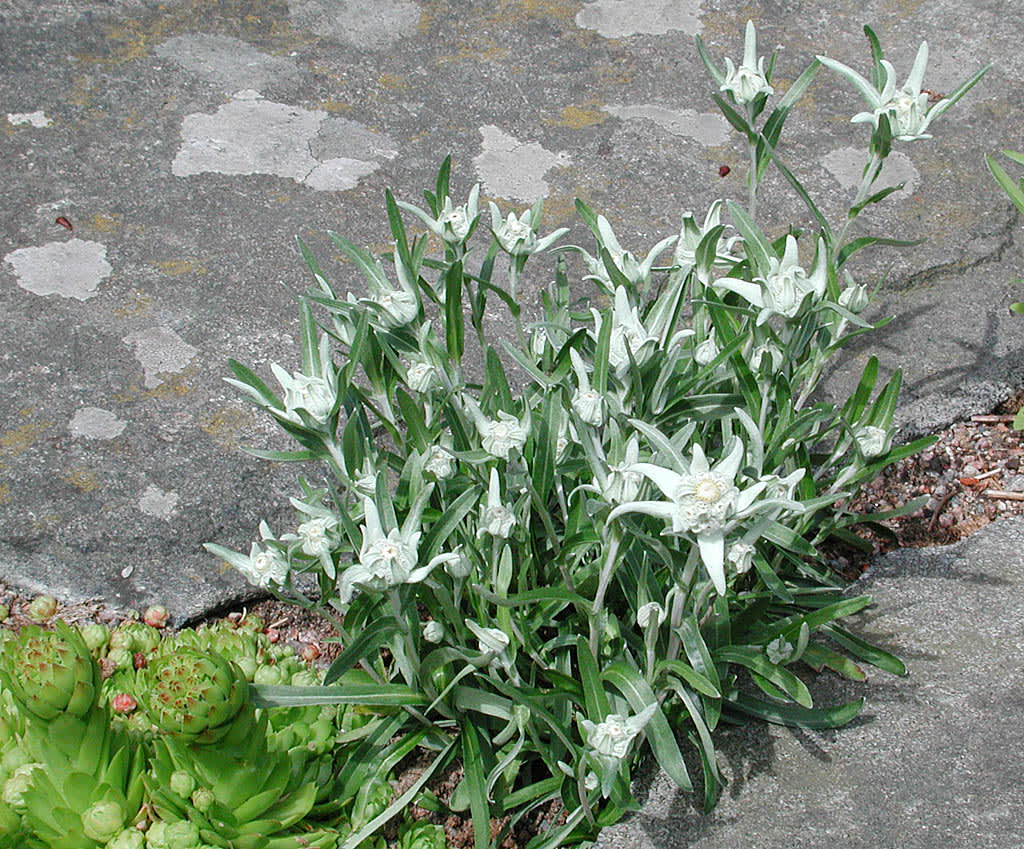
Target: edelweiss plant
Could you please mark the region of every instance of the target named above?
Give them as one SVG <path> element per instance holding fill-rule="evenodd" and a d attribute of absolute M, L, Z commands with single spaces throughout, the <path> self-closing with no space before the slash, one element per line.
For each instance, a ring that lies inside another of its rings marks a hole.
<path fill-rule="evenodd" d="M 821 373 L 849 340 L 874 328 L 863 316 L 872 296 L 846 269 L 857 250 L 894 239 L 845 235 L 863 209 L 893 191 L 874 187 L 891 145 L 918 139 L 984 72 L 930 109 L 922 99 L 926 46 L 901 90 L 871 31 L 872 80 L 823 56 L 800 74 L 766 117 L 776 57 L 757 57 L 755 27 L 747 25 L 743 63 L 719 69 L 698 39 L 697 47 L 719 89 L 715 101 L 749 145 L 748 202 L 716 201 L 702 219 L 686 212 L 679 230 L 640 255 L 624 248 L 608 220 L 576 202 L 596 245 L 554 247 L 566 230 L 544 231 L 541 206 L 505 214 L 491 202 L 489 226 L 481 224 L 479 186 L 462 205 L 452 198 L 446 159 L 424 209 L 385 195 L 394 250 L 376 257 L 340 236 L 331 237 L 365 279 L 367 295 L 331 281 L 301 242 L 315 284 L 301 301 L 302 370 L 272 367 L 283 395 L 236 361 L 232 382 L 298 442 L 296 451 L 252 451 L 268 460 L 324 463 L 326 476 L 302 487 L 294 529 L 265 526 L 248 556 L 210 543 L 207 548 L 280 597 L 333 619 L 344 646 L 321 688 L 256 687 L 261 704 L 304 704 L 335 700 L 392 708 L 373 723 L 408 751 L 419 745 L 433 756 L 415 784 L 342 844 L 352 849 L 419 794 L 432 775 L 459 756 L 465 778 L 450 800 L 421 794 L 419 804 L 471 812 L 477 849 L 497 845 L 529 810 L 556 802 L 565 808 L 565 823 L 533 838 L 529 849 L 546 849 L 587 839 L 634 805 L 628 780 L 637 757 L 647 749 L 681 788 L 693 789 L 679 742 L 692 744 L 701 760 L 704 806 L 712 807 L 723 784 L 711 735 L 723 718 L 754 717 L 806 727 L 838 727 L 857 714 L 862 702 L 818 708 L 797 672 L 827 668 L 856 681 L 865 678 L 857 659 L 899 675 L 904 665 L 839 624 L 871 601 L 847 595 L 826 564 L 820 546 L 832 539 L 859 544 L 849 526 L 886 516 L 856 516 L 844 505 L 884 467 L 927 443 L 893 446 L 892 421 L 900 383 L 899 372 L 875 392 L 879 363 L 871 358 L 854 393 L 840 405 L 818 399 Z M 871 124 L 863 180 L 838 232 L 776 153 L 785 119 L 823 64 L 854 84 L 872 109 L 853 118 Z M 807 204 L 819 230 L 769 238 L 756 213 L 761 179 L 773 162 Z M 527 263 L 548 250 L 557 258 L 536 317 L 517 298 Z M 495 298 L 508 310 L 510 332 L 494 339 L 484 316 Z M 586 291 L 570 287 L 569 259 L 581 257 Z M 429 232 L 412 235 L 402 213 Z M 506 818 L 493 835 L 491 818 Z"/>

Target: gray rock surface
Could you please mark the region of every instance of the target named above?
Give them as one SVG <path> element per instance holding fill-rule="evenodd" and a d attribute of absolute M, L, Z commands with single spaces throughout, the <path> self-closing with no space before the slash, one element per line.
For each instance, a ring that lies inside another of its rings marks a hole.
<path fill-rule="evenodd" d="M 723 737 L 720 762 L 730 783 L 713 813 L 702 816 L 693 796 L 679 792 L 665 774 L 647 773 L 643 811 L 601 833 L 594 849 L 818 849 L 822 847 L 926 849 L 1003 849 L 1023 846 L 1019 827 L 1024 818 L 1024 780 L 1020 775 L 1021 717 L 1024 704 L 1024 574 L 1020 552 L 1024 543 L 1024 521 L 1013 519 L 994 524 L 950 547 L 901 550 L 877 559 L 867 578 L 850 589 L 871 594 L 877 603 L 862 614 L 855 630 L 905 659 L 910 670 L 907 678 L 894 678 L 873 670 L 867 683 L 856 685 L 823 674 L 812 689 L 817 705 L 828 705 L 865 697 L 863 714 L 849 726 L 835 731 L 806 731 L 755 724 Z"/>
<path fill-rule="evenodd" d="M 463 196 L 475 181 L 506 210 L 519 210 L 543 193 L 547 226 L 574 226 L 568 240 L 590 245 L 572 210 L 576 196 L 605 213 L 626 245 L 639 253 L 677 229 L 684 209 L 701 214 L 715 197 L 744 198 L 745 153 L 735 137 L 726 135 L 691 38 L 699 31 L 715 57 L 741 59 L 744 21 L 754 18 L 763 52 L 783 42 L 775 77 L 781 92 L 819 51 L 867 71 L 863 23 L 874 25 L 899 73 L 905 74 L 923 37 L 932 47 L 926 85 L 941 93 L 990 59 L 995 67 L 957 109 L 934 125 L 936 140 L 898 146 L 888 179 L 907 184 L 865 222 L 865 231 L 929 241 L 905 252 L 864 252 L 849 265 L 859 281 L 883 285 L 877 315 L 896 314 L 896 321 L 849 351 L 831 385 L 850 385 L 871 353 L 906 372 L 901 422 L 906 436 L 985 408 L 1024 381 L 1020 322 L 1005 309 L 1023 265 L 1019 221 L 984 169 L 982 152 L 1020 145 L 1018 120 L 1024 100 L 1021 16 L 1006 15 L 1003 0 L 931 4 L 925 16 L 894 0 L 762 3 L 740 9 L 721 0 L 669 0 L 639 4 L 616 0 L 449 4 L 428 0 L 252 2 L 10 0 L 0 6 L 0 156 L 6 179 L 0 215 L 0 578 L 21 587 L 49 586 L 69 597 L 100 596 L 121 607 L 164 601 L 181 621 L 250 596 L 251 589 L 202 550 L 204 540 L 246 550 L 260 519 L 283 528 L 296 471 L 249 459 L 239 446 L 284 447 L 281 436 L 222 383 L 230 356 L 268 376 L 270 362 L 296 362 L 294 293 L 310 284 L 293 239 L 303 237 L 341 292 L 364 285 L 325 235 L 330 228 L 378 251 L 388 245 L 382 190 L 416 202 L 447 152 L 454 157 L 453 192 Z M 831 217 L 850 199 L 865 131 L 847 118 L 862 107 L 856 95 L 822 73 L 792 116 L 781 153 Z M 769 222 L 813 224 L 794 192 L 776 175 L 760 200 Z M 546 268 L 521 281 L 523 304 L 532 311 Z"/>

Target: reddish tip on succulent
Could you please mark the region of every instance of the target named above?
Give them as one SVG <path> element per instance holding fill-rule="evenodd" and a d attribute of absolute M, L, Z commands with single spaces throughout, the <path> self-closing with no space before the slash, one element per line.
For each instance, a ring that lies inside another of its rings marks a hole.
<path fill-rule="evenodd" d="M 133 655 L 133 669 L 138 670 L 144 668 L 147 664 L 147 659 L 145 653 L 141 652 L 135 652 Z"/>
<path fill-rule="evenodd" d="M 152 605 L 147 607 L 144 613 L 143 618 L 144 623 L 155 628 L 163 628 L 167 625 L 170 615 L 166 608 L 162 605 Z"/>
<path fill-rule="evenodd" d="M 111 707 L 115 714 L 129 714 L 136 710 L 138 706 L 136 699 L 129 694 L 125 693 L 118 693 L 111 701 Z"/>
<path fill-rule="evenodd" d="M 56 599 L 50 595 L 40 595 L 33 599 L 28 608 L 28 617 L 35 622 L 43 622 L 53 617 L 57 611 L 58 604 Z"/>

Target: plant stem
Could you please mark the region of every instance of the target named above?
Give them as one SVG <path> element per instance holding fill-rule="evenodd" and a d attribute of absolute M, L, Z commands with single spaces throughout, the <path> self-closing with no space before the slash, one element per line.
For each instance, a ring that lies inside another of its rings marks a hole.
<path fill-rule="evenodd" d="M 600 615 L 603 609 L 604 598 L 616 565 L 621 539 L 618 533 L 613 531 L 606 553 L 605 562 L 601 571 L 590 618 L 590 646 L 592 654 L 597 658 L 599 635 L 598 631 Z"/>

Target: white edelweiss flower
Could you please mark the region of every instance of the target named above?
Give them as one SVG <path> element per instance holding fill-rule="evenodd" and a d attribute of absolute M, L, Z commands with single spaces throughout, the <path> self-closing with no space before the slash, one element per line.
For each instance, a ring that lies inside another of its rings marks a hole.
<path fill-rule="evenodd" d="M 643 605 L 637 610 L 636 619 L 637 623 L 640 628 L 646 629 L 649 624 L 656 623 L 657 628 L 663 624 L 667 616 L 665 609 L 659 603 L 651 601 Z"/>
<path fill-rule="evenodd" d="M 483 415 L 475 400 L 467 396 L 464 400 L 465 405 L 473 420 L 481 439 L 481 446 L 485 452 L 497 458 L 508 460 L 511 450 L 521 451 L 529 434 L 530 420 L 528 407 L 522 422 L 503 410 L 498 410 L 497 419 L 490 419 Z"/>
<path fill-rule="evenodd" d="M 234 564 L 251 584 L 264 589 L 272 584 L 283 585 L 287 578 L 289 571 L 289 565 L 286 559 L 278 552 L 271 548 L 263 548 L 254 542 L 251 547 L 247 565 Z"/>
<path fill-rule="evenodd" d="M 775 665 L 783 664 L 794 655 L 795 647 L 781 635 L 767 644 L 765 651 L 770 662 Z"/>
<path fill-rule="evenodd" d="M 603 215 L 597 215 L 597 221 L 599 249 L 607 252 L 613 264 L 632 284 L 643 287 L 647 283 L 654 263 L 658 256 L 676 242 L 678 236 L 670 236 L 658 242 L 641 262 L 630 252 L 622 248 L 610 224 Z M 583 252 L 590 273 L 583 279 L 593 279 L 609 291 L 612 287 L 611 277 L 600 254 L 595 258 Z"/>
<path fill-rule="evenodd" d="M 500 668 L 505 670 L 515 684 L 519 678 L 508 652 L 511 642 L 509 636 L 502 630 L 495 628 L 484 627 L 470 619 L 466 619 L 466 625 L 477 638 L 479 650 L 482 656 L 480 663 L 486 663 L 489 668 L 494 669 Z"/>
<path fill-rule="evenodd" d="M 422 635 L 425 641 L 434 644 L 438 644 L 443 640 L 445 632 L 443 624 L 435 619 L 424 623 L 422 629 Z"/>
<path fill-rule="evenodd" d="M 499 208 L 492 201 L 489 205 L 492 221 L 492 232 L 502 249 L 512 256 L 527 256 L 545 250 L 556 240 L 568 232 L 568 228 L 560 228 L 542 238 L 538 238 L 536 229 L 540 222 L 533 209 L 527 209 L 519 216 L 509 211 L 507 218 L 503 220 Z"/>
<path fill-rule="evenodd" d="M 297 536 L 301 543 L 301 550 L 307 555 L 319 557 L 330 554 L 333 548 L 331 536 L 338 526 L 338 521 L 332 517 L 321 516 L 310 519 L 297 527 Z"/>
<path fill-rule="evenodd" d="M 364 499 L 364 523 L 362 527 L 362 541 L 358 561 L 347 568 L 338 581 L 339 600 L 343 603 L 349 603 L 356 588 L 374 592 L 382 592 L 406 583 L 416 583 L 425 579 L 436 566 L 454 559 L 456 554 L 440 554 L 424 566 L 417 568 L 418 556 L 418 544 L 421 534 L 418 524 L 422 506 L 411 511 L 403 529 L 391 528 L 386 535 L 381 526 L 379 513 L 373 499 L 368 497 Z"/>
<path fill-rule="evenodd" d="M 883 455 L 888 451 L 890 440 L 888 431 L 883 428 L 868 425 L 860 429 L 856 434 L 857 445 L 865 458 L 869 459 Z"/>
<path fill-rule="evenodd" d="M 415 359 L 409 363 L 406 372 L 409 386 L 414 392 L 426 393 L 438 383 L 436 369 L 433 364 L 421 359 Z"/>
<path fill-rule="evenodd" d="M 782 352 L 771 341 L 767 341 L 756 346 L 752 349 L 748 358 L 748 362 L 751 369 L 756 372 L 765 364 L 771 370 L 775 370 L 781 365 L 783 358 Z"/>
<path fill-rule="evenodd" d="M 376 492 L 376 486 L 378 475 L 377 469 L 371 459 L 368 456 L 364 461 L 361 469 L 358 474 L 353 480 L 353 485 L 357 492 L 366 497 L 373 497 Z"/>
<path fill-rule="evenodd" d="M 444 569 L 453 579 L 460 580 L 466 578 L 473 572 L 473 564 L 467 555 L 462 551 L 461 546 L 455 550 L 455 557 L 445 563 Z"/>
<path fill-rule="evenodd" d="M 638 736 L 653 716 L 657 708 L 657 703 L 652 703 L 637 714 L 629 717 L 618 714 L 610 714 L 601 722 L 596 724 L 587 719 L 581 719 L 580 724 L 585 735 L 587 746 L 599 756 L 620 761 L 627 756 L 632 740 Z"/>
<path fill-rule="evenodd" d="M 486 503 L 480 506 L 478 537 L 482 537 L 485 533 L 495 537 L 506 539 L 510 536 L 512 527 L 516 524 L 515 514 L 501 501 L 500 484 L 497 469 L 492 467 L 490 474 L 488 493 Z"/>
<path fill-rule="evenodd" d="M 455 459 L 451 452 L 451 438 L 446 435 L 439 444 L 433 446 L 427 450 L 424 465 L 424 470 L 434 475 L 441 480 L 447 480 L 455 474 Z"/>
<path fill-rule="evenodd" d="M 698 345 L 694 352 L 694 359 L 700 366 L 705 366 L 712 362 L 718 355 L 720 351 L 713 336 Z"/>
<path fill-rule="evenodd" d="M 698 280 L 706 286 L 710 283 L 713 266 L 727 266 L 739 261 L 740 257 L 735 256 L 730 252 L 740 237 L 734 236 L 727 240 L 721 252 L 718 247 L 723 239 L 720 235 L 717 241 L 715 253 L 710 264 L 698 267 L 697 251 L 704 238 L 720 224 L 722 200 L 715 200 L 709 208 L 702 225 L 698 225 L 692 213 L 688 212 L 683 214 L 680 232 L 673 256 L 675 264 L 683 276 L 695 269 Z"/>
<path fill-rule="evenodd" d="M 637 365 L 641 365 L 650 358 L 659 339 L 645 327 L 639 316 L 637 307 L 631 305 L 625 288 L 620 286 L 615 291 L 611 317 L 612 325 L 609 350 L 609 362 L 616 376 L 621 379 L 628 373 L 630 365 L 630 353 Z M 595 339 L 600 337 L 603 319 L 599 310 L 591 309 L 596 324 L 593 333 Z"/>
<path fill-rule="evenodd" d="M 449 244 L 455 245 L 465 241 L 478 217 L 478 206 L 480 185 L 476 184 L 470 192 L 466 205 L 454 206 L 450 197 L 445 196 L 440 214 L 435 218 L 423 210 L 407 202 L 397 201 L 397 205 L 419 218 L 430 230 Z"/>
<path fill-rule="evenodd" d="M 633 433 L 626 442 L 622 463 L 608 463 L 608 473 L 603 481 L 597 479 L 597 487 L 607 502 L 611 504 L 618 504 L 634 500 L 643 482 L 643 474 L 633 469 L 639 458 L 639 437 Z"/>
<path fill-rule="evenodd" d="M 584 422 L 596 427 L 601 425 L 604 420 L 604 399 L 602 395 L 591 388 L 585 364 L 575 349 L 570 348 L 569 354 L 572 366 L 577 378 L 578 389 L 574 392 L 571 402 L 571 406 Z"/>
<path fill-rule="evenodd" d="M 743 574 L 749 571 L 753 565 L 753 557 L 756 552 L 755 546 L 745 541 L 739 541 L 734 543 L 727 549 L 726 556 L 726 560 L 733 567 L 737 574 Z"/>
<path fill-rule="evenodd" d="M 869 81 L 848 66 L 824 56 L 817 57 L 822 64 L 838 73 L 852 83 L 867 101 L 870 111 L 858 113 L 852 118 L 852 122 L 871 122 L 876 129 L 883 114 L 888 118 L 893 137 L 901 142 L 927 139 L 932 137 L 926 132 L 930 124 L 953 105 L 955 98 L 944 98 L 928 108 L 929 94 L 921 88 L 928 59 L 928 46 L 926 40 L 920 46 L 908 78 L 901 89 L 896 89 L 895 68 L 886 60 L 881 60 L 884 76 L 882 88 L 878 89 Z M 956 100 L 965 92 L 973 82 L 957 91 Z"/>
<path fill-rule="evenodd" d="M 388 279 L 380 261 L 376 260 L 373 268 L 369 270 L 368 285 L 369 297 L 358 299 L 358 303 L 368 306 L 372 309 L 371 317 L 375 325 L 385 330 L 390 330 L 410 324 L 418 317 L 420 306 L 418 292 L 411 272 L 406 266 L 397 248 L 394 254 L 394 263 L 399 283 L 396 288 Z"/>
<path fill-rule="evenodd" d="M 726 67 L 725 82 L 720 86 L 721 91 L 730 93 L 737 104 L 743 105 L 749 103 L 762 93 L 770 95 L 774 93 L 773 87 L 769 84 L 764 69 L 765 57 L 757 58 L 756 33 L 753 22 L 748 20 L 745 31 L 744 48 L 744 58 L 742 64 L 737 69 L 729 58 L 725 59 Z"/>
<path fill-rule="evenodd" d="M 788 234 L 783 258 L 769 257 L 769 270 L 765 278 L 758 278 L 753 282 L 726 277 L 717 279 L 714 283 L 715 288 L 723 288 L 735 292 L 761 310 L 756 321 L 758 325 L 762 324 L 775 313 L 790 319 L 796 316 L 806 296 L 812 294 L 819 299 L 825 294 L 827 283 L 827 249 L 823 238 L 819 237 L 813 266 L 809 274 L 799 263 L 797 240 Z"/>
<path fill-rule="evenodd" d="M 744 455 L 744 447 L 739 439 L 734 439 L 730 450 L 714 467 L 710 466 L 700 445 L 694 445 L 692 459 L 682 473 L 649 463 L 636 463 L 633 468 L 655 483 L 669 501 L 634 501 L 619 505 L 609 514 L 608 521 L 629 512 L 641 512 L 671 522 L 671 534 L 689 533 L 695 535 L 701 559 L 718 593 L 723 596 L 726 591 L 724 567 L 725 554 L 724 537 L 739 519 L 759 509 L 753 502 L 767 485 L 764 481 L 756 483 L 741 492 L 735 485 L 735 479 Z"/>
<path fill-rule="evenodd" d="M 868 294 L 867 287 L 863 285 L 852 284 L 848 286 L 840 293 L 838 301 L 839 304 L 855 314 L 862 312 L 870 302 L 870 295 Z"/>

